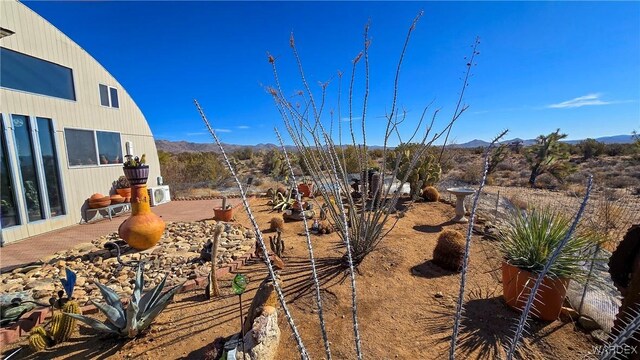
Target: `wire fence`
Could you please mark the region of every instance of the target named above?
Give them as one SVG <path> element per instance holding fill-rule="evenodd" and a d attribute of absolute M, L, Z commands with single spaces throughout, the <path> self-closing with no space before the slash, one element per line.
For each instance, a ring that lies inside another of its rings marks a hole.
<path fill-rule="evenodd" d="M 583 264 L 586 275 L 584 279 L 571 281 L 567 293 L 567 301 L 579 314 L 593 318 L 605 331 L 610 331 L 621 304 L 620 293 L 612 281 L 608 265 L 609 259 L 629 228 L 635 224 L 640 224 L 640 197 L 634 191 L 627 189 L 613 189 L 601 187 L 594 192 L 579 226 L 580 231 L 587 232 L 604 239 L 603 245 L 596 246 L 589 261 Z M 579 207 L 583 194 L 571 192 L 511 187 L 488 186 L 484 189 L 477 213 L 498 229 L 508 221 L 511 211 L 524 210 L 531 206 L 536 207 L 546 207 L 563 214 L 573 216 Z M 465 185 L 451 181 L 446 181 L 437 185 L 445 200 L 453 201 L 456 199 L 445 189 Z M 470 209 L 471 196 L 465 199 L 465 208 Z"/>

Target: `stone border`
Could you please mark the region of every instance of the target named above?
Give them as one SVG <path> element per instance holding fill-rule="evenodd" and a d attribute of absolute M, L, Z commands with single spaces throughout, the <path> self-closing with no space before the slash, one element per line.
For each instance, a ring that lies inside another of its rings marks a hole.
<path fill-rule="evenodd" d="M 20 341 L 22 336 L 28 336 L 33 327 L 44 322 L 46 318 L 50 315 L 51 311 L 50 307 L 44 307 L 35 309 L 25 314 L 20 320 L 8 327 L 0 329 L 0 347 L 4 347 L 15 342 Z M 216 270 L 216 276 L 221 277 L 236 271 L 246 264 L 248 260 L 255 258 L 255 245 L 242 256 L 231 263 L 226 264 L 222 267 Z M 195 279 L 187 280 L 177 292 L 182 293 L 199 289 L 204 289 L 208 283 L 208 277 L 198 277 Z M 93 305 L 86 305 L 81 308 L 83 314 L 94 314 L 100 311 Z"/>
<path fill-rule="evenodd" d="M 225 198 L 229 199 L 240 198 L 240 194 L 230 194 L 226 195 L 220 195 L 202 196 L 198 196 L 176 197 L 171 199 L 171 201 L 187 201 L 210 200 L 217 200 Z M 267 198 L 266 193 L 254 193 L 252 194 L 248 194 L 248 198 Z M 238 206 L 237 204 L 234 208 Z"/>

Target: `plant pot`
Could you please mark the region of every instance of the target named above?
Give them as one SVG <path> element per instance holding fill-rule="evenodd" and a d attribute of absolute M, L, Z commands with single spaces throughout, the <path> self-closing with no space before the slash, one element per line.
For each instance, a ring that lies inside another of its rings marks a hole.
<path fill-rule="evenodd" d="M 131 188 L 118 188 L 120 189 L 116 189 L 117 194 L 125 198 L 130 198 L 131 196 Z"/>
<path fill-rule="evenodd" d="M 123 167 L 123 171 L 127 179 L 131 185 L 142 185 L 146 184 L 148 178 L 149 170 L 149 165 L 143 165 L 136 167 Z"/>
<path fill-rule="evenodd" d="M 313 195 L 313 191 L 314 185 L 312 184 L 302 183 L 297 186 L 298 190 L 303 197 L 311 197 L 312 193 Z"/>
<path fill-rule="evenodd" d="M 121 224 L 118 230 L 119 236 L 123 239 L 133 248 L 139 250 L 145 250 L 151 248 L 160 240 L 165 228 L 165 222 L 159 217 L 151 211 L 146 185 L 133 185 L 132 190 L 131 207 L 132 211 L 131 216 Z"/>
<path fill-rule="evenodd" d="M 566 294 L 570 279 L 566 278 L 557 278 L 545 277 L 540 286 L 534 300 L 534 306 L 531 311 L 532 315 L 544 321 L 553 321 L 558 319 Z M 523 270 L 507 263 L 503 261 L 502 268 L 503 295 L 507 304 L 513 308 L 521 311 L 524 307 L 537 277 L 529 271 Z"/>
<path fill-rule="evenodd" d="M 220 208 L 214 208 L 214 219 L 220 221 L 228 222 L 232 220 L 233 216 L 233 208 L 224 209 Z"/>

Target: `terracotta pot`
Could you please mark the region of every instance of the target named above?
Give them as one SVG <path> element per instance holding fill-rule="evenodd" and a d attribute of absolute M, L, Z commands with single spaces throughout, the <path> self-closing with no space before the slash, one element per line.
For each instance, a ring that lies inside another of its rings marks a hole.
<path fill-rule="evenodd" d="M 232 220 L 233 216 L 233 208 L 226 209 L 218 208 L 214 208 L 214 218 L 215 220 L 228 222 Z"/>
<path fill-rule="evenodd" d="M 146 184 L 148 178 L 149 170 L 149 165 L 143 165 L 136 167 L 123 167 L 123 171 L 127 179 L 131 185 L 141 185 Z"/>
<path fill-rule="evenodd" d="M 303 197 L 311 197 L 312 193 L 313 195 L 313 190 L 314 186 L 315 185 L 311 184 L 302 183 L 298 185 L 298 190 Z"/>
<path fill-rule="evenodd" d="M 121 196 L 116 194 L 117 195 L 111 195 L 110 198 L 111 204 L 119 204 L 124 202 L 125 200 L 125 198 Z"/>
<path fill-rule="evenodd" d="M 89 208 L 95 209 L 109 206 L 111 203 L 111 199 L 109 198 L 105 200 L 89 201 Z"/>
<path fill-rule="evenodd" d="M 151 211 L 146 185 L 134 185 L 132 188 L 131 204 L 132 212 L 131 216 L 121 224 L 118 230 L 119 236 L 127 242 L 132 247 L 138 250 L 145 250 L 154 246 L 160 240 L 165 228 L 165 222 L 159 217 Z"/>
<path fill-rule="evenodd" d="M 131 188 L 119 188 L 121 189 L 116 189 L 117 194 L 125 198 L 131 197 Z"/>
<path fill-rule="evenodd" d="M 89 199 L 89 201 L 99 201 L 104 200 L 105 196 L 99 193 L 94 193 Z"/>
<path fill-rule="evenodd" d="M 540 286 L 534 300 L 535 307 L 531 311 L 532 315 L 542 320 L 549 321 L 553 321 L 558 318 L 563 304 L 570 279 L 566 278 L 557 278 L 545 277 Z M 502 268 L 503 294 L 506 303 L 513 308 L 521 311 L 524 307 L 529 296 L 531 290 L 536 280 L 536 276 L 528 271 L 520 269 L 503 261 Z"/>

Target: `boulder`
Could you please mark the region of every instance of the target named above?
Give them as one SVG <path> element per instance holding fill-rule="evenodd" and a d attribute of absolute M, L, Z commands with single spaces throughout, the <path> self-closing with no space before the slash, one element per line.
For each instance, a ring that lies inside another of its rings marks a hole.
<path fill-rule="evenodd" d="M 281 333 L 278 324 L 277 312 L 275 308 L 270 306 L 265 306 L 261 315 L 254 319 L 252 328 L 244 335 L 244 347 L 248 356 L 247 359 L 258 360 L 274 360 L 277 352 Z M 242 350 L 242 343 L 236 349 L 236 359 L 244 359 L 244 354 Z"/>

